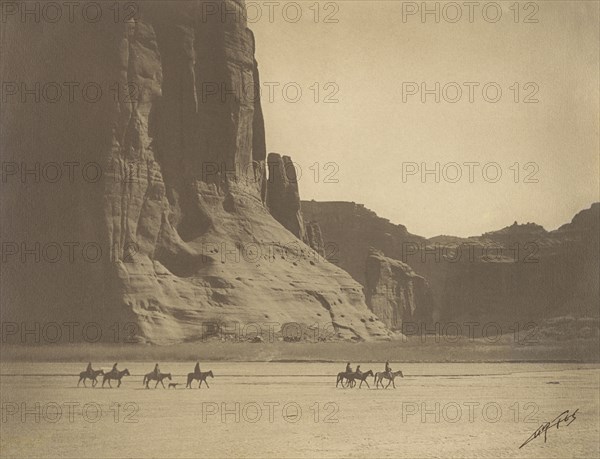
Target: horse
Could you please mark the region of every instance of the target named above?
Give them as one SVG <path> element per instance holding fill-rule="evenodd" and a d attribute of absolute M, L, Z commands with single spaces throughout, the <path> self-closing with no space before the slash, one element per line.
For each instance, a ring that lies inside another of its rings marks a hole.
<path fill-rule="evenodd" d="M 352 372 L 348 373 L 346 372 L 342 372 L 338 373 L 336 383 L 337 388 L 340 382 L 343 387 L 354 387 L 356 383 L 356 379 L 362 380 L 360 386 L 359 384 L 359 389 L 363 382 L 365 382 L 369 388 L 368 383 L 365 378 L 373 375 L 372 369 L 365 373 L 361 372 Z M 347 386 L 344 385 L 344 379 L 348 380 L 347 381 Z"/>
<path fill-rule="evenodd" d="M 370 376 L 374 376 L 372 370 L 368 370 L 367 372 L 359 372 L 361 373 L 356 372 L 351 378 L 350 383 L 350 387 L 354 387 L 356 383 L 356 380 L 360 380 L 359 388 L 359 390 L 362 385 L 363 382 L 367 384 L 367 387 L 371 388 L 370 387 L 366 378 Z"/>
<path fill-rule="evenodd" d="M 156 375 L 154 371 L 145 375 L 143 381 L 143 385 L 145 384 L 146 388 L 149 389 L 148 385 L 151 380 L 155 380 L 157 381 L 155 387 L 155 389 L 158 385 L 158 383 L 161 383 L 162 387 L 165 388 L 163 381 L 166 377 L 167 378 L 172 381 L 172 377 L 171 373 L 161 373 L 159 372 L 158 376 Z"/>
<path fill-rule="evenodd" d="M 104 370 L 100 369 L 101 370 L 92 370 L 91 374 L 86 371 L 81 372 L 79 375 L 80 377 L 77 386 L 79 387 L 80 382 L 83 381 L 84 387 L 87 387 L 84 380 L 88 379 L 92 380 L 92 387 L 96 387 L 94 386 L 98 383 L 97 378 L 100 375 L 104 375 Z"/>
<path fill-rule="evenodd" d="M 109 387 L 112 388 L 111 381 L 112 379 L 118 380 L 118 384 L 117 387 L 120 387 L 122 377 L 126 376 L 130 376 L 130 372 L 126 368 L 125 370 L 119 371 L 115 370 L 111 370 L 110 372 L 104 374 L 102 385 L 103 388 L 106 381 L 108 381 Z"/>
<path fill-rule="evenodd" d="M 376 386 L 378 389 L 379 383 L 383 388 L 383 384 L 382 381 L 384 378 L 390 381 L 388 383 L 385 387 L 386 390 L 388 386 L 389 388 L 390 383 L 393 384 L 394 389 L 395 387 L 395 383 L 394 381 L 396 376 L 404 377 L 402 371 L 398 370 L 399 371 L 391 372 L 392 373 L 385 372 L 381 372 L 375 373 L 374 378 L 375 384 L 376 382 Z"/>
<path fill-rule="evenodd" d="M 348 373 L 344 371 L 345 372 L 342 372 L 338 373 L 336 381 L 336 388 L 341 382 L 342 387 L 344 388 L 344 379 L 347 379 L 349 384 L 350 378 L 349 380 L 349 375 L 351 375 L 354 373 L 352 372 Z"/>
<path fill-rule="evenodd" d="M 187 381 L 186 388 L 191 388 L 191 382 L 195 380 L 197 380 L 200 382 L 198 388 L 200 388 L 203 381 L 206 385 L 209 389 L 209 386 L 207 380 L 208 375 L 209 376 L 213 378 L 214 378 L 214 376 L 212 370 L 211 371 L 205 372 L 196 373 L 192 372 L 193 373 L 188 373 L 187 377 Z"/>

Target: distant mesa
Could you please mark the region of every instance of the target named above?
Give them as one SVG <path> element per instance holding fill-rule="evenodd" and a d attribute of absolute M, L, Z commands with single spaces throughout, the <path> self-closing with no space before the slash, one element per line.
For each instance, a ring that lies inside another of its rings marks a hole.
<path fill-rule="evenodd" d="M 495 322 L 508 328 L 517 321 L 524 323 L 531 321 L 538 323 L 547 318 L 573 314 L 577 317 L 598 317 L 600 300 L 599 271 L 600 203 L 596 203 L 576 215 L 571 222 L 549 232 L 536 223 L 516 224 L 477 237 L 463 238 L 443 235 L 428 239 L 409 233 L 404 226 L 392 224 L 361 205 L 351 202 L 302 201 L 303 218 L 319 223 L 324 243 L 334 243 L 338 249 L 338 265 L 347 271 L 365 287 L 368 304 L 392 329 L 409 317 L 424 323 L 439 321 L 443 323 L 467 321 Z M 411 271 L 425 279 L 427 286 L 420 298 L 414 294 L 415 278 L 410 276 Z"/>

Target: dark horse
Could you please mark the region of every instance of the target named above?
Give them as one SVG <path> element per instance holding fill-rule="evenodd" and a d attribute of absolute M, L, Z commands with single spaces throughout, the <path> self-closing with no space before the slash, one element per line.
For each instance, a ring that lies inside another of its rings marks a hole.
<path fill-rule="evenodd" d="M 158 385 L 158 383 L 161 383 L 162 387 L 165 388 L 163 381 L 166 377 L 167 378 L 172 381 L 172 377 L 171 373 L 159 373 L 157 377 L 154 371 L 145 375 L 143 381 L 143 385 L 145 384 L 146 388 L 149 389 L 148 385 L 151 380 L 155 380 L 157 381 L 155 387 L 155 389 Z"/>
<path fill-rule="evenodd" d="M 350 376 L 349 385 L 350 387 L 354 387 L 356 383 L 356 380 L 360 380 L 359 389 L 360 389 L 363 383 L 366 383 L 368 388 L 371 388 L 370 387 L 367 380 L 366 382 L 366 378 L 370 376 L 374 376 L 372 370 L 368 370 L 367 372 L 357 372 Z"/>
<path fill-rule="evenodd" d="M 193 373 L 188 373 L 187 378 L 186 388 L 191 388 L 191 385 L 192 381 L 196 380 L 200 381 L 198 388 L 200 388 L 203 381 L 205 383 L 208 388 L 209 388 L 208 382 L 207 381 L 207 377 L 210 376 L 211 378 L 215 378 L 214 377 L 212 370 L 211 371 L 205 372 L 196 373 L 192 372 Z"/>
<path fill-rule="evenodd" d="M 337 374 L 336 384 L 336 388 L 341 382 L 342 387 L 346 387 L 344 384 L 344 379 L 346 379 L 348 384 L 350 380 L 350 376 L 354 374 L 353 372 L 347 373 L 349 372 L 341 372 Z"/>
<path fill-rule="evenodd" d="M 80 382 L 83 381 L 84 387 L 87 387 L 84 380 L 88 379 L 92 380 L 92 387 L 94 387 L 98 383 L 97 378 L 99 375 L 103 375 L 104 374 L 104 370 L 100 369 L 101 370 L 92 370 L 91 374 L 87 371 L 84 371 L 79 374 L 80 377 L 77 386 L 79 387 Z"/>
<path fill-rule="evenodd" d="M 104 374 L 102 385 L 103 388 L 106 381 L 108 381 L 109 387 L 112 388 L 111 381 L 112 380 L 118 380 L 118 384 L 117 387 L 120 387 L 122 377 L 126 376 L 130 376 L 128 369 L 124 369 L 126 370 L 119 371 L 115 370 L 111 370 L 110 372 Z"/>
<path fill-rule="evenodd" d="M 367 372 L 349 372 L 351 373 L 343 372 L 339 373 L 337 377 L 336 386 L 337 388 L 339 383 L 341 383 L 342 387 L 354 387 L 356 383 L 356 379 L 361 381 L 359 389 L 364 381 L 370 389 L 370 387 L 366 379 L 368 376 L 372 376 L 373 374 L 372 370 L 368 370 Z M 344 378 L 346 381 L 346 385 L 344 385 Z"/>

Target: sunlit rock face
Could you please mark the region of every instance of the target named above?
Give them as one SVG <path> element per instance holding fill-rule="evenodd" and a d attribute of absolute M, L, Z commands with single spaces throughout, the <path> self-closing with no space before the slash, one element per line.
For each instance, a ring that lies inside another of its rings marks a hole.
<path fill-rule="evenodd" d="M 4 33 L 2 80 L 34 86 L 36 82 L 90 82 L 103 90 L 97 101 L 61 99 L 56 103 L 22 102 L 18 96 L 2 104 L 1 160 L 19 163 L 78 163 L 74 180 L 23 182 L 19 175 L 8 177 L 2 193 L 2 238 L 20 251 L 22 245 L 76 244 L 73 257 L 64 256 L 51 262 L 47 252 L 37 261 L 33 256 L 9 255 L 2 265 L 2 320 L 14 320 L 98 322 L 103 325 L 134 323 L 136 339 L 154 343 L 174 343 L 204 338 L 205 323 L 257 323 L 278 329 L 284 323 L 317 324 L 335 338 L 356 340 L 388 337 L 387 329 L 367 308 L 361 285 L 302 242 L 304 227 L 300 219 L 298 228 L 280 224 L 269 212 L 286 212 L 286 201 L 268 206 L 265 130 L 260 102 L 251 89 L 259 87 L 254 38 L 244 19 L 244 2 L 229 0 L 220 5 L 235 14 L 207 14 L 201 1 L 142 2 L 135 21 L 116 21 L 108 14 L 95 24 L 79 20 L 42 25 L 8 21 Z M 100 256 L 80 253 L 85 245 L 101 249 Z M 87 177 L 83 180 L 81 170 L 88 164 Z M 299 215 L 298 209 L 290 209 L 290 215 Z"/>

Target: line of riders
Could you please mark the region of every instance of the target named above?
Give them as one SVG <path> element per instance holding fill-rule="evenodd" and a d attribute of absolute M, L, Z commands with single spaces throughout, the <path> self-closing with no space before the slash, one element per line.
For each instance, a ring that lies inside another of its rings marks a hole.
<path fill-rule="evenodd" d="M 365 372 L 360 371 L 360 364 L 353 372 L 350 362 L 347 363 L 345 371 L 337 374 L 336 387 L 340 385 L 344 388 L 348 387 L 352 388 L 356 386 L 356 381 L 360 381 L 359 388 L 365 383 L 370 388 L 367 378 L 373 376 L 376 387 L 388 388 L 390 384 L 395 388 L 395 378 L 398 376 L 403 377 L 402 371 L 392 371 L 388 361 L 385 362 L 385 370 L 374 374 L 372 370 Z M 90 361 L 85 371 L 81 372 L 79 376 L 78 387 L 81 382 L 87 387 L 85 383 L 86 379 L 90 379 L 94 388 L 98 382 L 97 377 L 103 374 L 102 388 L 107 381 L 110 388 L 112 389 L 111 380 L 117 380 L 120 388 L 122 377 L 131 375 L 127 368 L 121 371 L 117 369 L 118 363 L 115 363 L 110 371 L 105 373 L 103 369 L 98 370 L 94 370 Z M 201 388 L 203 381 L 209 389 L 207 378 L 209 377 L 214 378 L 212 371 L 205 372 L 201 372 L 199 362 L 197 362 L 193 372 L 187 374 L 187 379 L 186 388 L 191 388 L 191 383 L 196 380 L 199 384 L 198 388 Z M 164 379 L 172 380 L 172 373 L 161 373 L 157 362 L 153 371 L 144 375 L 143 384 L 148 389 L 150 381 L 156 381 L 155 388 L 160 384 L 165 388 Z M 179 383 L 170 382 L 168 388 L 176 388 Z M 388 381 L 387 385 L 382 384 L 384 379 Z"/>
<path fill-rule="evenodd" d="M 348 387 L 352 388 L 355 387 L 357 381 L 360 381 L 359 388 L 365 383 L 369 389 L 370 387 L 367 378 L 372 375 L 377 389 L 381 383 L 381 387 L 387 389 L 391 383 L 395 389 L 395 383 L 394 381 L 397 376 L 403 377 L 403 373 L 399 370 L 394 372 L 391 368 L 388 361 L 386 361 L 384 372 L 378 372 L 374 374 L 372 370 L 368 370 L 367 372 L 362 372 L 360 369 L 360 365 L 357 364 L 356 371 L 353 371 L 350 362 L 347 363 L 345 371 L 338 373 L 336 381 L 336 388 L 340 385 L 344 388 Z M 385 387 L 383 381 L 385 379 L 389 381 Z"/>
<path fill-rule="evenodd" d="M 121 371 L 117 368 L 118 363 L 115 363 L 110 371 L 105 373 L 103 369 L 98 370 L 94 370 L 90 361 L 85 371 L 79 373 L 79 380 L 77 386 L 83 381 L 84 386 L 87 387 L 85 383 L 86 379 L 90 379 L 94 388 L 98 382 L 97 377 L 103 374 L 102 388 L 107 381 L 110 388 L 112 389 L 111 380 L 118 380 L 118 387 L 120 387 L 123 376 L 130 376 L 129 370 L 125 369 Z M 155 388 L 160 384 L 165 388 L 164 379 L 172 380 L 172 373 L 162 373 L 157 362 L 153 371 L 144 375 L 143 384 L 148 389 L 150 381 L 156 381 Z M 199 381 L 199 389 L 204 382 L 209 389 L 207 379 L 209 377 L 214 378 L 212 370 L 207 372 L 201 372 L 199 362 L 197 362 L 193 372 L 187 374 L 187 379 L 186 388 L 191 388 L 191 384 L 194 380 Z M 176 388 L 181 383 L 176 383 L 170 382 L 168 388 Z"/>

